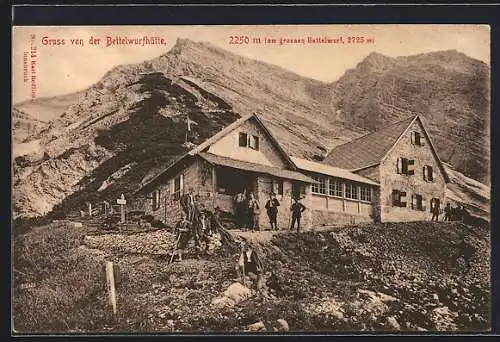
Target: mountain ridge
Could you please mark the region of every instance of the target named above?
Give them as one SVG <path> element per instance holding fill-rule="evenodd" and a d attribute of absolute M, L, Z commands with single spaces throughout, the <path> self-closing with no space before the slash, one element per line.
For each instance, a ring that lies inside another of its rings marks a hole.
<path fill-rule="evenodd" d="M 425 88 L 429 83 L 446 95 L 448 90 L 428 72 L 429 65 L 420 54 L 406 68 L 404 60 L 373 53 L 343 75 L 339 80 L 329 83 L 303 77 L 281 67 L 242 57 L 210 44 L 194 42 L 186 39 L 179 39 L 172 49 L 156 58 L 139 63 L 116 66 L 107 72 L 100 80 L 81 92 L 65 95 L 61 101 L 55 96 L 59 111 L 67 103 L 62 113 L 48 121 L 46 129 L 33 133 L 32 140 L 39 140 L 44 160 L 15 161 L 14 203 L 16 211 L 23 215 L 38 215 L 41 211 L 22 209 L 36 207 L 35 202 L 48 202 L 43 213 L 55 209 L 63 211 L 76 207 L 86 200 L 114 195 L 118 191 L 131 188 L 151 169 L 169 161 L 182 150 L 184 124 L 182 117 L 187 114 L 202 124 L 196 126 L 194 139 L 198 142 L 210 136 L 242 115 L 257 111 L 261 112 L 264 121 L 290 154 L 310 159 L 320 160 L 334 147 L 416 112 L 432 123 L 440 109 L 439 104 L 429 100 L 432 92 Z M 486 101 L 482 87 L 473 95 L 461 88 L 455 96 L 459 102 L 472 108 L 474 120 L 480 117 L 471 102 Z M 134 163 L 127 174 L 103 191 L 98 191 L 105 180 L 121 168 Z M 415 99 L 390 82 L 400 83 L 403 90 L 409 84 L 422 93 L 425 100 Z M 452 70 L 438 69 L 453 86 L 464 77 Z M 467 160 L 458 152 L 459 158 L 444 158 L 455 167 L 465 169 L 460 163 Z M 464 69 L 468 80 L 471 67 L 475 70 L 477 62 L 472 62 Z M 454 59 L 452 52 L 437 55 L 444 60 Z M 396 95 L 404 104 L 386 101 Z M 482 150 L 475 145 L 473 158 L 481 155 Z M 457 119 L 454 129 L 467 131 Z M 477 134 L 485 123 L 479 122 L 472 133 Z M 431 134 L 442 133 L 435 125 L 431 125 Z M 468 139 L 462 139 L 460 133 L 453 139 L 463 144 Z M 450 136 L 446 131 L 441 141 L 446 141 Z M 467 111 L 461 111 L 459 117 L 466 117 Z M 479 83 L 484 76 L 479 69 Z M 444 148 L 443 153 L 454 154 Z M 477 164 L 471 156 L 473 168 Z"/>

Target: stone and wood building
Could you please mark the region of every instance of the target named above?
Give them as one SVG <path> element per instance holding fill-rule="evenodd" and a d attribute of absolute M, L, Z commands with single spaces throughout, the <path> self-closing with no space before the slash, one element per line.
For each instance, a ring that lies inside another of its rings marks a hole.
<path fill-rule="evenodd" d="M 430 205 L 443 203 L 444 189 L 448 178 L 420 118 L 413 117 L 335 148 L 322 162 L 315 162 L 288 155 L 256 113 L 239 119 L 177 159 L 154 177 L 144 182 L 134 196 L 135 207 L 171 226 L 179 219 L 181 211 L 179 201 L 181 194 L 191 189 L 206 209 L 213 210 L 217 207 L 228 213 L 234 213 L 234 196 L 245 189 L 254 193 L 261 206 L 260 222 L 263 229 L 270 226 L 264 206 L 272 191 L 281 203 L 277 219 L 279 228 L 286 228 L 290 222 L 290 206 L 293 197 L 299 197 L 306 208 L 301 223 L 304 229 L 322 225 L 345 224 L 362 222 L 428 220 Z"/>
<path fill-rule="evenodd" d="M 328 154 L 323 163 L 341 168 L 370 179 L 380 184 L 380 192 L 372 199 L 374 214 L 377 220 L 384 222 L 391 222 L 429 220 L 432 206 L 443 207 L 446 185 L 449 181 L 449 177 L 419 116 L 414 116 L 398 122 L 337 147 Z"/>

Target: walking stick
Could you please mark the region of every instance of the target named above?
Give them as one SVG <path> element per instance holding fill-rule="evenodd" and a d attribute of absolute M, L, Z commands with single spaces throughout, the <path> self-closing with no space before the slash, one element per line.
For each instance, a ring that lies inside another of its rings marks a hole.
<path fill-rule="evenodd" d="M 246 275 L 245 274 L 245 260 L 243 256 L 242 276 L 242 282 L 244 286 L 246 286 L 245 279 Z"/>

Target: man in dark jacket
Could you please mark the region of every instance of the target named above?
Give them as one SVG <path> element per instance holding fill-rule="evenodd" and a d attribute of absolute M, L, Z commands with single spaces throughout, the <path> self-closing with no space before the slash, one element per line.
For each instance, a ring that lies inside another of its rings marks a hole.
<path fill-rule="evenodd" d="M 294 198 L 290 210 L 292 213 L 292 220 L 290 229 L 293 230 L 295 225 L 295 221 L 297 224 L 297 233 L 300 229 L 300 221 L 302 213 L 307 208 L 301 203 L 300 203 L 298 198 Z"/>
<path fill-rule="evenodd" d="M 276 194 L 273 192 L 270 193 L 270 198 L 267 202 L 265 206 L 269 219 L 271 227 L 271 230 L 278 230 L 277 223 L 277 218 L 278 208 L 280 205 L 279 201 L 276 198 Z"/>
<path fill-rule="evenodd" d="M 451 221 L 451 211 L 452 209 L 450 203 L 447 203 L 444 209 L 444 221 Z"/>
<path fill-rule="evenodd" d="M 431 210 L 432 215 L 431 220 L 432 221 L 438 222 L 438 219 L 440 212 L 439 204 L 436 202 L 435 201 L 432 205 Z"/>
<path fill-rule="evenodd" d="M 243 190 L 243 191 L 235 195 L 234 199 L 235 211 L 235 216 L 237 227 L 240 229 L 244 228 L 245 225 L 249 223 L 245 221 L 245 207 L 247 199 L 246 189 Z"/>

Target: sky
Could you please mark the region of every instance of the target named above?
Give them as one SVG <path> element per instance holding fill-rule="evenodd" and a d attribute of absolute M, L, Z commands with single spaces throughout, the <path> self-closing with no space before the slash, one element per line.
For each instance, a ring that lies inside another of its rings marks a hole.
<path fill-rule="evenodd" d="M 14 27 L 12 37 L 12 75 L 13 103 L 38 98 L 51 97 L 83 90 L 98 81 L 108 71 L 116 65 L 137 63 L 160 56 L 172 48 L 178 38 L 186 38 L 199 42 L 208 42 L 239 55 L 284 67 L 300 75 L 327 82 L 339 79 L 347 69 L 355 67 L 362 59 L 372 52 L 377 52 L 390 57 L 404 56 L 435 51 L 454 49 L 490 65 L 490 27 L 486 25 L 393 25 L 278 25 L 256 26 L 94 26 L 38 27 L 32 26 Z M 117 37 L 140 38 L 144 36 L 163 38 L 163 43 L 152 45 L 107 45 L 107 37 Z M 342 38 L 343 44 L 307 44 L 307 37 L 327 37 L 333 39 Z M 89 44 L 91 37 L 100 38 L 100 44 Z M 281 38 L 300 42 L 279 44 Z M 239 40 L 231 37 L 243 37 L 240 44 L 233 44 Z M 84 45 L 72 44 L 72 39 L 76 42 L 82 40 Z M 266 39 L 276 39 L 276 43 L 266 43 Z M 355 43 L 348 43 L 348 37 L 354 37 Z M 63 39 L 66 44 L 57 46 Z M 37 51 L 31 54 L 33 46 Z"/>

